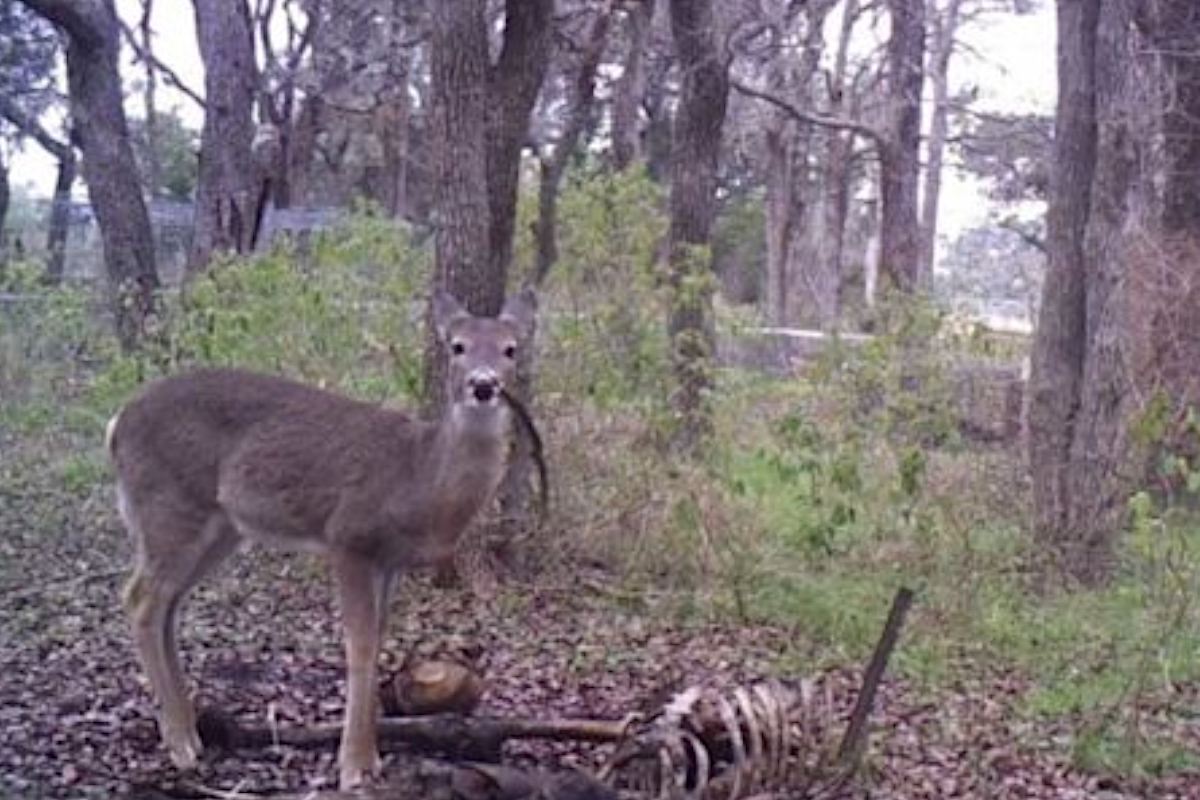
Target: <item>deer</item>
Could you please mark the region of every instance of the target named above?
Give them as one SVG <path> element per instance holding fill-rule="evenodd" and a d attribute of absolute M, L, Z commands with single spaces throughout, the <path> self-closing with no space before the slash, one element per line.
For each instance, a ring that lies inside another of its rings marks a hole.
<path fill-rule="evenodd" d="M 160 738 L 176 768 L 194 769 L 202 752 L 195 708 L 186 692 L 177 639 L 179 608 L 191 590 L 244 544 L 314 552 L 327 559 L 341 618 L 346 669 L 344 723 L 338 752 L 339 786 L 356 788 L 379 776 L 377 671 L 393 584 L 401 573 L 451 560 L 460 536 L 491 499 L 506 472 L 513 427 L 506 389 L 515 378 L 519 350 L 530 342 L 537 309 L 536 295 L 527 290 L 509 298 L 498 317 L 473 316 L 444 290 L 433 293 L 430 320 L 449 357 L 442 413 L 430 421 L 287 379 L 234 368 L 200 368 L 151 381 L 108 422 L 106 440 L 115 471 L 118 513 L 134 544 L 133 570 L 122 594 L 137 653 L 156 703 Z"/>

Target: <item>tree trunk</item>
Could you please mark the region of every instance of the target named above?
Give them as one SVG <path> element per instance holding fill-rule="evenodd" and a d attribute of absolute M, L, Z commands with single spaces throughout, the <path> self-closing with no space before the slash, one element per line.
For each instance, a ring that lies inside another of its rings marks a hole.
<path fill-rule="evenodd" d="M 918 274 L 918 284 L 927 290 L 932 290 L 937 237 L 937 226 L 944 153 L 948 132 L 949 102 L 949 66 L 959 22 L 962 0 L 948 0 L 946 7 L 939 13 L 935 10 L 931 20 L 929 79 L 932 85 L 932 99 L 930 131 L 926 147 L 926 159 L 921 217 L 921 255 Z"/>
<path fill-rule="evenodd" d="M 512 259 L 521 154 L 528 133 L 530 116 L 542 84 L 548 63 L 553 0 L 508 0 L 502 49 L 496 64 L 489 70 L 487 82 L 487 193 L 490 212 L 490 270 L 498 275 L 503 285 L 506 280 Z"/>
<path fill-rule="evenodd" d="M 826 131 L 822 182 L 822 239 L 817 255 L 818 269 L 834 281 L 833 322 L 841 322 L 844 289 L 847 282 L 844 265 L 845 236 L 852 192 L 852 156 L 856 137 L 853 131 L 845 130 Z M 831 95 L 828 113 L 841 117 L 848 106 L 847 96 L 852 90 L 847 81 L 847 74 L 851 36 L 860 12 L 859 0 L 849 0 L 844 6 L 831 80 Z"/>
<path fill-rule="evenodd" d="M 1114 568 L 1116 535 L 1125 518 L 1124 511 L 1131 480 L 1137 480 L 1132 471 L 1133 444 L 1128 437 L 1135 398 L 1135 369 L 1130 334 L 1139 321 L 1129 318 L 1133 296 L 1130 283 L 1138 266 L 1133 230 L 1157 231 L 1148 213 L 1151 190 L 1134 185 L 1153 174 L 1134 142 L 1152 140 L 1156 98 L 1143 96 L 1146 88 L 1140 81 L 1138 60 L 1130 58 L 1130 52 L 1145 52 L 1137 46 L 1132 5 L 1126 0 L 1102 2 L 1095 42 L 1096 153 L 1083 246 L 1085 277 L 1083 370 L 1077 387 L 1078 405 L 1070 431 L 1067 521 L 1059 533 L 1057 553 L 1067 573 L 1084 584 L 1095 585 L 1110 577 Z"/>
<path fill-rule="evenodd" d="M 919 288 L 920 233 L 918 207 L 918 189 L 920 170 L 921 97 L 923 83 L 924 25 L 924 0 L 887 0 L 891 18 L 891 30 L 887 45 L 888 88 L 890 119 L 881 154 L 881 252 L 886 272 L 895 288 L 903 292 L 913 292 Z"/>
<path fill-rule="evenodd" d="M 1047 230 L 1048 263 L 1033 350 L 1028 420 L 1033 499 L 1037 534 L 1050 551 L 1057 551 L 1067 527 L 1071 503 L 1070 482 L 1073 425 L 1078 411 L 1086 348 L 1085 309 L 1087 272 L 1084 247 L 1096 161 L 1097 135 L 1095 53 L 1100 0 L 1060 0 L 1058 7 L 1058 41 L 1057 64 L 1059 86 Z"/>
<path fill-rule="evenodd" d="M 817 259 L 825 233 L 821 226 L 821 182 L 811 157 L 825 135 L 809 124 L 798 121 L 782 109 L 773 109 L 767 128 L 768 173 L 766 190 L 767 302 L 773 324 L 782 325 L 831 324 L 837 304 L 837 282 L 826 273 Z M 835 3 L 831 0 L 808 4 L 803 13 L 803 43 L 798 60 L 776 70 L 773 79 L 775 94 L 788 96 L 796 108 L 809 109 L 814 105 L 814 78 L 820 65 L 824 20 Z M 787 47 L 781 40 L 777 45 L 783 51 Z M 800 19 L 787 24 L 799 26 Z"/>
<path fill-rule="evenodd" d="M 57 139 L 46 130 L 37 119 L 28 116 L 22 109 L 9 99 L 0 98 L 0 116 L 8 120 L 24 134 L 32 138 L 48 153 L 58 159 L 59 165 L 57 179 L 48 220 L 47 252 L 48 258 L 43 281 L 49 285 L 58 285 L 63 280 L 65 249 L 69 223 L 70 196 L 77 172 L 75 151 L 70 145 Z"/>
<path fill-rule="evenodd" d="M 203 269 L 216 252 L 248 253 L 253 247 L 259 223 L 261 180 L 252 152 L 255 130 L 253 114 L 257 79 L 250 15 L 246 0 L 193 0 L 200 53 L 205 67 L 206 120 L 202 130 L 192 253 L 188 265 L 190 273 Z"/>
<path fill-rule="evenodd" d="M 668 180 L 673 150 L 672 136 L 671 97 L 670 79 L 674 60 L 674 53 L 653 52 L 654 57 L 646 59 L 643 65 L 644 94 L 642 101 L 647 120 L 641 140 L 641 149 L 648 175 L 655 181 Z M 652 33 L 655 22 L 651 17 L 650 24 Z"/>
<path fill-rule="evenodd" d="M 779 113 L 773 113 L 773 124 L 769 125 L 765 134 L 767 161 L 765 212 L 764 216 L 766 255 L 764 296 L 768 320 L 775 326 L 787 326 L 792 318 L 789 299 L 791 294 L 789 265 L 791 261 L 789 254 L 794 237 L 792 227 L 796 214 L 792 204 L 795 196 L 792 168 L 795 162 L 790 153 L 790 132 Z"/>
<path fill-rule="evenodd" d="M 435 109 L 432 136 L 437 148 L 437 170 L 436 281 L 476 315 L 494 315 L 500 310 L 505 287 L 504 277 L 489 270 L 489 210 L 487 192 L 480 189 L 487 186 L 486 133 L 487 33 L 484 0 L 449 0 L 435 4 L 433 14 L 432 73 Z"/>
<path fill-rule="evenodd" d="M 540 285 L 546 278 L 557 259 L 557 202 L 561 180 L 571 157 L 575 152 L 592 112 L 597 73 L 604 51 L 612 14 L 607 8 L 598 11 L 582 54 L 569 104 L 565 127 L 550 156 L 542 159 L 539 186 L 539 212 L 536 227 L 537 260 L 535 272 L 536 282 Z"/>
<path fill-rule="evenodd" d="M 76 177 L 77 169 L 73 151 L 68 148 L 67 157 L 59 162 L 56 182 L 51 204 L 47 235 L 47 249 L 48 257 L 44 281 L 51 285 L 58 285 L 63 281 L 65 270 L 65 254 L 69 228 L 72 190 Z"/>
<path fill-rule="evenodd" d="M 1170 92 L 1162 122 L 1164 147 L 1163 225 L 1167 233 L 1200 240 L 1200 131 L 1200 33 L 1200 10 L 1195 3 L 1184 0 L 1165 0 L 1158 4 L 1157 43 L 1162 54 L 1163 82 Z"/>
<path fill-rule="evenodd" d="M 487 192 L 480 190 L 487 186 L 486 133 L 487 42 L 486 3 L 482 0 L 447 0 L 434 5 L 432 15 L 431 69 L 434 108 L 430 136 L 434 143 L 436 163 L 435 236 L 435 284 L 451 293 L 474 315 L 494 315 L 500 311 L 505 290 L 505 277 L 489 269 L 490 218 Z M 444 407 L 444 379 L 447 357 L 430 328 L 426 370 L 426 410 L 435 411 Z"/>
<path fill-rule="evenodd" d="M 101 234 L 118 338 L 124 349 L 134 349 L 142 337 L 148 319 L 156 314 L 156 292 L 158 285 L 151 228 L 141 188 L 122 102 L 122 86 L 119 71 L 119 26 L 112 0 L 21 0 L 58 27 L 67 35 L 66 60 L 71 116 L 83 158 L 83 173 Z"/>
<path fill-rule="evenodd" d="M 144 54 L 143 61 L 144 70 L 143 101 L 145 120 L 146 153 L 144 182 L 149 189 L 150 199 L 157 197 L 162 189 L 162 171 L 160 161 L 156 94 L 157 86 L 157 72 L 153 58 L 152 14 L 154 0 L 142 0 L 142 13 L 139 23 L 138 32 L 141 40 L 140 46 Z"/>
<path fill-rule="evenodd" d="M 406 32 L 402 22 L 402 10 L 399 3 L 393 3 L 392 44 L 389 56 L 389 71 L 393 86 L 386 101 L 389 123 L 385 130 L 384 151 L 387 184 L 388 188 L 386 207 L 390 215 L 397 218 L 411 218 L 408 195 L 411 140 L 410 134 L 412 112 L 409 91 L 411 64 L 411 53 L 401 42 Z"/>
<path fill-rule="evenodd" d="M 8 260 L 7 245 L 6 223 L 10 200 L 10 190 L 9 169 L 7 163 L 4 159 L 4 153 L 0 149 L 0 266 Z"/>
<path fill-rule="evenodd" d="M 712 292 L 715 281 L 712 272 L 711 231 L 716 209 L 717 173 L 730 80 L 717 41 L 711 0 L 670 0 L 672 34 L 683 78 L 672 137 L 669 243 L 669 279 L 671 294 L 668 327 L 671 346 L 674 387 L 671 399 L 676 422 L 672 445 L 683 454 L 697 454 L 711 432 L 712 357 L 715 349 L 712 325 Z"/>
<path fill-rule="evenodd" d="M 1069 577 L 1088 585 L 1102 582 L 1115 572 L 1117 536 L 1125 523 L 1128 497 L 1138 486 L 1156 486 L 1155 454 L 1195 442 L 1183 419 L 1200 399 L 1200 383 L 1193 368 L 1200 355 L 1200 335 L 1193 324 L 1200 311 L 1200 146 L 1200 61 L 1196 59 L 1200 12 L 1188 0 L 1165 0 L 1148 9 L 1133 0 L 1059 2 L 1059 100 L 1048 234 L 1049 265 L 1034 353 L 1030 411 L 1030 450 L 1037 532 L 1051 558 Z M 1147 436 L 1147 415 L 1161 429 Z"/>
<path fill-rule="evenodd" d="M 640 110 L 645 88 L 644 57 L 655 7 L 655 0 L 642 0 L 629 4 L 626 8 L 626 47 L 621 74 L 613 88 L 612 111 L 612 133 L 613 165 L 616 170 L 624 170 L 639 159 L 641 154 L 640 131 Z"/>

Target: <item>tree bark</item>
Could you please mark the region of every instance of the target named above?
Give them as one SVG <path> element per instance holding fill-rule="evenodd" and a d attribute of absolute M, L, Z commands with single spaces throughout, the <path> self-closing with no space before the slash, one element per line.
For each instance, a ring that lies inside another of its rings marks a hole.
<path fill-rule="evenodd" d="M 1095 53 L 1100 0 L 1060 0 L 1058 7 L 1058 40 L 1057 63 L 1059 87 L 1047 228 L 1048 263 L 1032 356 L 1028 420 L 1035 530 L 1048 549 L 1058 552 L 1061 538 L 1067 527 L 1071 503 L 1070 482 L 1073 427 L 1077 415 L 1086 349 L 1086 268 L 1084 242 L 1091 202 L 1091 187 L 1096 165 L 1097 134 Z"/>
<path fill-rule="evenodd" d="M 923 64 L 925 33 L 925 0 L 887 0 L 891 18 L 891 30 L 887 45 L 888 92 L 890 119 L 881 154 L 881 250 L 886 272 L 895 288 L 903 292 L 919 290 L 920 224 L 918 209 L 918 189 L 920 169 L 921 98 L 924 75 Z"/>
<path fill-rule="evenodd" d="M 490 269 L 505 283 L 511 265 L 519 182 L 521 153 L 529 130 L 529 119 L 544 78 L 549 59 L 551 20 L 554 0 L 507 0 L 503 44 L 497 63 L 488 72 L 487 91 L 490 102 L 487 106 L 487 191 L 490 214 Z"/>
<path fill-rule="evenodd" d="M 1200 134 L 1197 129 L 1200 118 L 1200 69 L 1197 64 L 1200 53 L 1200 7 L 1184 0 L 1169 0 L 1158 4 L 1157 44 L 1162 56 L 1163 80 L 1171 93 L 1163 115 L 1164 164 L 1162 172 L 1164 179 L 1163 196 L 1163 225 L 1167 233 L 1200 239 Z"/>
<path fill-rule="evenodd" d="M 1059 2 L 1059 99 L 1048 233 L 1049 266 L 1034 353 L 1029 422 L 1037 536 L 1066 575 L 1088 586 L 1103 582 L 1115 572 L 1117 536 L 1126 521 L 1128 496 L 1139 486 L 1156 486 L 1155 455 L 1193 436 L 1180 421 L 1200 399 L 1200 381 L 1194 376 L 1200 341 L 1193 322 L 1200 311 L 1200 189 L 1200 121 L 1199 9 L 1185 0 L 1166 0 L 1151 7 L 1129 0 Z M 1153 414 L 1162 430 L 1147 436 L 1140 421 Z"/>
<path fill-rule="evenodd" d="M 70 222 L 71 194 L 76 177 L 77 167 L 73 151 L 68 147 L 59 163 L 56 182 L 52 199 L 47 232 L 47 248 L 48 256 L 44 281 L 51 285 L 57 285 L 62 282 L 65 272 L 65 254 Z"/>
<path fill-rule="evenodd" d="M 940 13 L 935 9 L 930 22 L 930 36 L 931 48 L 928 73 L 932 88 L 932 98 L 930 130 L 926 146 L 926 158 L 921 216 L 921 250 L 917 283 L 928 290 L 932 289 L 937 238 L 937 225 L 944 154 L 948 131 L 949 105 L 949 67 L 959 23 L 962 0 L 949 0 Z"/>
<path fill-rule="evenodd" d="M 766 190 L 764 222 L 765 228 L 765 301 L 768 319 L 776 326 L 787 326 L 792 319 L 790 298 L 791 294 L 790 248 L 795 238 L 792 228 L 797 214 L 794 205 L 796 199 L 795 178 L 792 170 L 797 160 L 791 156 L 792 137 L 779 112 L 771 112 L 773 118 L 765 133 L 767 160 Z"/>
<path fill-rule="evenodd" d="M 829 162 L 814 164 L 813 154 L 821 154 L 825 140 L 837 140 L 843 132 L 818 129 L 815 125 L 794 119 L 788 110 L 776 108 L 768 131 L 769 175 L 767 181 L 768 295 L 777 325 L 814 325 L 831 328 L 837 320 L 839 273 L 831 268 L 831 259 L 821 257 L 823 246 L 832 233 L 824 228 Z M 803 35 L 798 61 L 778 77 L 779 91 L 793 97 L 795 108 L 808 110 L 815 106 L 814 85 L 824 47 L 824 23 L 837 0 L 824 0 L 807 4 L 802 13 Z"/>
<path fill-rule="evenodd" d="M 640 126 L 640 110 L 645 87 L 644 57 L 655 7 L 655 0 L 640 0 L 627 5 L 625 11 L 626 50 L 622 64 L 622 71 L 613 89 L 612 110 L 612 133 L 613 165 L 616 170 L 624 170 L 641 157 Z"/>
<path fill-rule="evenodd" d="M 6 262 L 8 256 L 7 247 L 6 221 L 10 202 L 10 184 L 8 163 L 4 160 L 4 153 L 0 150 L 0 267 Z"/>
<path fill-rule="evenodd" d="M 815 271 L 825 277 L 832 295 L 827 298 L 822 323 L 823 327 L 832 327 L 841 321 L 844 292 L 847 282 L 844 265 L 845 234 L 852 193 L 852 156 L 856 135 L 853 130 L 828 129 L 823 134 L 823 155 L 821 167 L 820 205 L 818 239 L 815 256 Z M 860 14 L 859 0 L 848 0 L 843 7 L 841 24 L 834 56 L 834 65 L 829 79 L 830 95 L 827 114 L 834 117 L 843 117 L 847 108 L 855 105 L 850 96 L 854 90 L 847 78 L 851 34 Z"/>
<path fill-rule="evenodd" d="M 83 172 L 100 229 L 118 339 L 125 350 L 136 348 L 144 332 L 147 321 L 156 314 L 156 291 L 159 285 L 149 218 L 143 197 L 122 102 L 122 88 L 119 70 L 119 25 L 112 0 L 21 0 L 64 32 L 67 38 L 66 58 L 71 114 L 78 144 L 83 154 Z"/>
<path fill-rule="evenodd" d="M 433 5 L 432 77 L 435 108 L 432 135 L 437 152 L 436 281 L 476 315 L 494 315 L 500 311 L 505 287 L 504 276 L 489 270 L 490 216 L 486 188 L 488 179 L 486 133 L 487 33 L 484 0 L 449 0 Z"/>
<path fill-rule="evenodd" d="M 204 268 L 215 252 L 247 253 L 253 248 L 258 228 L 262 184 L 252 151 L 255 132 L 253 111 L 257 85 L 257 71 L 249 9 L 245 0 L 193 0 L 199 48 L 205 68 L 206 110 L 201 142 L 192 252 L 187 269 L 193 273 Z"/>
<path fill-rule="evenodd" d="M 557 203 L 561 181 L 571 157 L 577 148 L 593 109 L 596 78 L 607 40 L 612 12 L 606 8 L 599 9 L 586 43 L 583 48 L 563 131 L 550 156 L 542 159 L 539 186 L 539 211 L 536 229 L 537 260 L 534 279 L 540 285 L 546 278 L 557 259 Z"/>
<path fill-rule="evenodd" d="M 157 72 L 155 66 L 156 61 L 153 56 L 152 17 L 154 0 L 142 0 L 142 12 L 138 28 L 141 49 L 144 54 L 143 65 L 145 70 L 143 92 L 143 101 L 145 133 L 146 138 L 145 185 L 149 187 L 150 198 L 157 197 L 162 189 L 161 169 L 159 147 L 157 103 Z"/>
<path fill-rule="evenodd" d="M 48 259 L 42 280 L 49 285 L 60 285 L 64 275 L 65 246 L 68 233 L 70 205 L 70 196 L 77 173 L 75 151 L 71 146 L 50 134 L 39 121 L 30 117 L 10 98 L 0 98 L 0 116 L 6 119 L 25 135 L 31 137 L 48 153 L 58 159 L 58 172 L 47 225 L 47 245 Z"/>
<path fill-rule="evenodd" d="M 32 138 L 48 153 L 58 159 L 59 165 L 58 176 L 48 222 L 47 248 L 49 256 L 43 279 L 47 284 L 56 285 L 61 282 L 63 275 L 63 249 L 66 241 L 70 194 L 76 174 L 76 162 L 73 147 L 50 134 L 38 120 L 30 117 L 12 98 L 0 97 L 0 116 L 7 120 L 25 136 Z M 5 214 L 0 214 L 0 236 L 2 236 L 2 223 L 7 210 L 8 193 L 7 176 L 5 171 Z"/>
<path fill-rule="evenodd" d="M 671 294 L 668 322 L 674 380 L 671 404 L 677 421 L 672 444 L 682 454 L 698 454 L 711 432 L 712 361 L 714 350 L 714 333 L 712 329 L 712 276 L 711 231 L 716 209 L 717 174 L 729 88 L 727 66 L 718 48 L 711 0 L 670 0 L 671 29 L 683 79 L 672 136 L 669 242 L 669 279 Z"/>

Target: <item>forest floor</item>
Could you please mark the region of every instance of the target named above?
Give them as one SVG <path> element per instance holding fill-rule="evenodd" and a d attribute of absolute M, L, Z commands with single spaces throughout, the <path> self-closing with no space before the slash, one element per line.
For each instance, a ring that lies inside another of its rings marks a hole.
<path fill-rule="evenodd" d="M 206 755 L 198 772 L 184 777 L 170 766 L 158 741 L 145 684 L 134 657 L 119 599 L 130 549 L 112 508 L 110 488 L 83 475 L 74 490 L 38 481 L 39 465 L 22 455 L 20 441 L 0 435 L 0 602 L 0 798 L 162 797 L 303 794 L 335 782 L 334 752 L 280 748 Z M 418 578 L 402 585 L 392 612 L 388 653 L 427 648 L 449 638 L 478 647 L 488 683 L 480 714 L 620 719 L 676 685 L 741 683 L 764 675 L 789 679 L 789 655 L 802 634 L 771 627 L 700 623 L 663 612 L 651 598 L 623 599 L 613 575 L 545 577 L 533 583 L 506 583 L 485 601 L 463 590 L 441 590 Z M 1016 709 L 1030 682 L 994 664 L 962 663 L 953 678 L 934 685 L 888 676 L 876 708 L 866 768 L 848 796 L 867 798 L 1200 798 L 1200 771 L 1177 771 L 1165 777 L 1120 778 L 1086 774 L 1070 766 L 1067 745 L 1076 720 L 1031 716 Z M 340 720 L 342 660 L 335 610 L 323 571 L 306 558 L 252 552 L 198 591 L 184 614 L 184 662 L 206 698 L 242 720 L 297 725 Z M 1180 685 L 1169 698 L 1142 698 L 1141 722 L 1172 727 L 1171 737 L 1200 753 L 1200 720 L 1178 710 L 1200 708 L 1200 685 Z M 601 745 L 526 745 L 506 749 L 506 761 L 592 766 L 608 751 Z M 859 680 L 855 665 L 840 665 L 811 676 L 848 706 Z M 395 751 L 385 758 L 386 774 L 398 777 L 413 755 Z"/>

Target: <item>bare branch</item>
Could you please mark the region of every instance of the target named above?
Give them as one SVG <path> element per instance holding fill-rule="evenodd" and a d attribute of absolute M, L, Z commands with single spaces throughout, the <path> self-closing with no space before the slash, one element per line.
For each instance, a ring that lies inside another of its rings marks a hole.
<path fill-rule="evenodd" d="M 121 30 L 124 38 L 134 52 L 138 60 L 144 63 L 148 63 L 161 74 L 166 83 L 179 91 L 193 101 L 203 110 L 206 106 L 205 101 L 201 95 L 186 85 L 174 70 L 146 51 L 139 40 L 137 35 L 125 22 L 121 20 Z"/>
<path fill-rule="evenodd" d="M 732 88 L 744 95 L 767 102 L 783 111 L 794 120 L 807 124 L 839 130 L 850 130 L 869 139 L 882 149 L 884 142 L 884 135 L 874 128 L 855 120 L 805 111 L 792 103 L 770 92 L 750 86 L 735 79 L 730 84 Z"/>
<path fill-rule="evenodd" d="M 23 134 L 31 137 L 44 149 L 60 161 L 68 161 L 74 159 L 74 150 L 68 143 L 61 141 L 49 133 L 38 120 L 30 116 L 6 95 L 0 93 L 0 116 L 12 123 Z"/>
<path fill-rule="evenodd" d="M 1020 224 L 1019 220 L 1012 217 L 1004 217 L 997 222 L 997 227 L 1012 233 L 1018 237 L 1022 242 L 1044 255 L 1048 255 L 1047 245 L 1044 239 Z"/>

